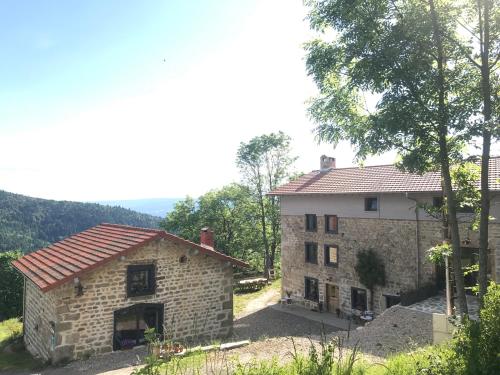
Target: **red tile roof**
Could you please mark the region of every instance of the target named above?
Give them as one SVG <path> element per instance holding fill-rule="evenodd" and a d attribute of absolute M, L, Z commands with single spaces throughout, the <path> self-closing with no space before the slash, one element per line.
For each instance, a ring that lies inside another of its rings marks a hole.
<path fill-rule="evenodd" d="M 432 172 L 420 175 L 400 171 L 393 165 L 343 168 L 335 168 L 325 171 L 314 171 L 304 175 L 293 181 L 279 187 L 269 194 L 272 195 L 329 194 L 362 193 L 407 192 L 436 192 L 441 190 L 441 178 L 439 172 Z M 500 190 L 500 157 L 490 158 L 490 166 L 489 183 L 491 191 Z"/>
<path fill-rule="evenodd" d="M 67 282 L 84 273 L 94 269 L 147 244 L 154 240 L 162 238 L 197 249 L 202 253 L 241 267 L 249 267 L 246 263 L 221 253 L 211 248 L 197 244 L 161 230 L 150 229 L 104 223 L 69 237 L 47 247 L 26 255 L 15 261 L 11 264 L 32 281 L 43 291 L 47 291 Z"/>

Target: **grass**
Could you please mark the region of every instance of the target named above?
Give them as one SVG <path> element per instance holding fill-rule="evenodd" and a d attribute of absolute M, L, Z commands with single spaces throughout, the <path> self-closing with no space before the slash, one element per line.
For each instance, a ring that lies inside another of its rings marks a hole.
<path fill-rule="evenodd" d="M 260 290 L 254 292 L 240 293 L 235 293 L 234 296 L 233 303 L 234 311 L 234 315 L 237 315 L 244 311 L 249 302 L 271 290 L 275 290 L 279 291 L 281 287 L 281 279 L 275 279 L 271 284 L 266 286 Z"/>
<path fill-rule="evenodd" d="M 29 370 L 39 368 L 43 365 L 41 362 L 33 358 L 24 348 L 21 337 L 22 333 L 22 324 L 18 319 L 14 318 L 0 322 L 0 372 L 10 370 L 27 369 Z M 6 349 L 7 345 L 9 348 Z"/>

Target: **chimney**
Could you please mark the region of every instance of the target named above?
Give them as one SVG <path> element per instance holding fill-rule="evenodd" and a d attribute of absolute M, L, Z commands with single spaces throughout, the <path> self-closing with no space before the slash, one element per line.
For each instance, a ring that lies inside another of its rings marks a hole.
<path fill-rule="evenodd" d="M 326 171 L 331 169 L 336 168 L 336 160 L 335 158 L 324 155 L 323 154 L 320 158 L 320 170 L 322 171 Z"/>
<path fill-rule="evenodd" d="M 207 227 L 205 227 L 201 229 L 200 236 L 200 244 L 203 245 L 213 248 L 214 248 L 214 232 Z"/>

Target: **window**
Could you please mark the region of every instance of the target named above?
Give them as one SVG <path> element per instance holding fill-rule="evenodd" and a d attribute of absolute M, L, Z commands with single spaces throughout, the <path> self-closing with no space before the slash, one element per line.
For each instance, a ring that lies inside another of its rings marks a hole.
<path fill-rule="evenodd" d="M 318 280 L 313 278 L 305 277 L 305 299 L 306 299 L 317 302 L 319 301 L 319 295 Z"/>
<path fill-rule="evenodd" d="M 337 266 L 338 264 L 338 246 L 334 245 L 325 245 L 324 249 L 325 249 L 324 257 L 325 261 L 325 265 L 330 266 Z"/>
<path fill-rule="evenodd" d="M 394 295 L 384 295 L 386 302 L 386 308 L 396 305 L 400 303 L 400 296 Z"/>
<path fill-rule="evenodd" d="M 315 243 L 305 243 L 305 261 L 308 263 L 312 263 L 317 264 L 317 244 Z"/>
<path fill-rule="evenodd" d="M 441 208 L 443 206 L 444 202 L 442 195 L 437 197 L 433 197 L 433 207 L 437 208 Z"/>
<path fill-rule="evenodd" d="M 375 197 L 367 197 L 369 198 L 365 198 L 365 211 L 377 211 L 378 209 L 378 199 Z"/>
<path fill-rule="evenodd" d="M 354 309 L 362 311 L 366 311 L 367 309 L 367 294 L 366 289 L 362 289 L 353 287 L 351 289 L 351 308 Z"/>
<path fill-rule="evenodd" d="M 337 234 L 338 232 L 338 217 L 335 215 L 326 215 L 325 218 L 325 232 L 328 233 L 332 233 Z"/>
<path fill-rule="evenodd" d="M 306 223 L 305 228 L 306 226 L 306 231 L 316 231 L 317 229 L 317 219 L 316 215 L 312 214 L 306 214 L 305 217 Z"/>
<path fill-rule="evenodd" d="M 155 286 L 155 272 L 154 265 L 150 264 L 151 265 L 134 265 L 128 266 L 127 271 L 127 294 L 130 298 L 130 296 L 139 296 L 143 295 L 154 294 Z"/>

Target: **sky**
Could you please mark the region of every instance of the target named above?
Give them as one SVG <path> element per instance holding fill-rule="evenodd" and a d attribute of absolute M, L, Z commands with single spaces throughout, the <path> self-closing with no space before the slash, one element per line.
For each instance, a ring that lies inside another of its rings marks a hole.
<path fill-rule="evenodd" d="M 42 198 L 86 201 L 170 197 L 196 196 L 240 179 L 235 162 L 238 145 L 256 136 L 281 130 L 292 137 L 292 154 L 299 157 L 294 169 L 304 172 L 319 168 L 319 159 L 322 154 L 336 157 L 338 167 L 353 166 L 354 153 L 348 143 L 342 143 L 335 149 L 329 144 L 317 144 L 313 132 L 314 125 L 307 117 L 307 100 L 315 95 L 315 87 L 305 70 L 303 43 L 312 38 L 302 0 L 197 0 L 141 1 L 119 0 L 18 1 L 2 0 L 0 6 L 0 189 Z M 366 165 L 393 163 L 394 152 L 368 159 Z"/>

